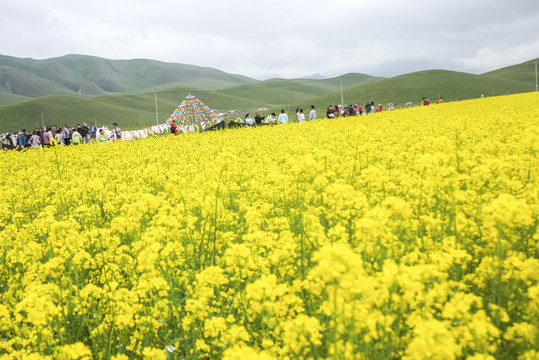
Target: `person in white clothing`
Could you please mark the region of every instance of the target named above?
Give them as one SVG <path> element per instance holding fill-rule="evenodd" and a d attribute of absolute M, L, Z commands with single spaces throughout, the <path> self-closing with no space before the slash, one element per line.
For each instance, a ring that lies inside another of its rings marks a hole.
<path fill-rule="evenodd" d="M 314 105 L 311 105 L 311 111 L 310 109 L 309 119 L 310 121 L 318 119 L 317 118 L 317 111 L 316 113 Z"/>
<path fill-rule="evenodd" d="M 251 126 L 255 124 L 255 120 L 251 117 L 249 113 L 246 114 L 248 115 L 246 115 L 244 120 L 246 124 Z"/>
<path fill-rule="evenodd" d="M 266 118 L 264 122 L 266 124 L 274 123 L 276 121 L 276 117 L 275 113 L 273 113 L 267 117 Z"/>
<path fill-rule="evenodd" d="M 289 120 L 287 114 L 285 114 L 285 110 L 283 109 L 282 109 L 280 114 L 277 120 L 280 124 L 285 124 L 289 122 Z"/>
<path fill-rule="evenodd" d="M 113 123 L 113 129 L 110 136 L 113 140 L 111 141 L 117 141 L 121 140 L 122 136 L 122 132 L 117 123 Z"/>
<path fill-rule="evenodd" d="M 298 116 L 298 121 L 299 123 L 303 123 L 305 121 L 305 117 L 303 109 L 299 109 Z"/>

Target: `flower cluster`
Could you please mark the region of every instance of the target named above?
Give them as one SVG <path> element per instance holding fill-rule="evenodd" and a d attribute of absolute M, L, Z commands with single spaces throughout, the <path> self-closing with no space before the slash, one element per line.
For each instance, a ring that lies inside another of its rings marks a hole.
<path fill-rule="evenodd" d="M 0 153 L 0 164 L 6 175 L 0 181 L 0 358 L 87 359 L 328 359 L 537 359 L 539 355 L 539 160 L 539 95 L 532 93 L 421 107 L 352 118 L 328 119 L 307 123 L 152 138 L 145 141 Z"/>

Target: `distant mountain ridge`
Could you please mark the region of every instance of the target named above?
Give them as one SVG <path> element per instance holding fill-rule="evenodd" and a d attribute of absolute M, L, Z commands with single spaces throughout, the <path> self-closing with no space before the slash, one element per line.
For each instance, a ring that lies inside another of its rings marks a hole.
<path fill-rule="evenodd" d="M 240 75 L 231 74 L 212 68 L 142 59 L 126 60 L 111 60 L 97 57 L 82 55 L 67 55 L 62 57 L 39 60 L 0 55 L 0 92 L 7 92 L 14 95 L 32 98 L 48 95 L 86 95 L 91 96 L 122 93 L 139 93 L 148 91 L 157 87 L 162 88 L 177 86 L 191 86 L 198 89 L 217 89 L 231 86 L 258 83 L 255 79 Z"/>
<path fill-rule="evenodd" d="M 302 77 L 302 78 L 307 79 L 313 79 L 317 80 L 322 79 L 326 79 L 328 78 L 324 76 L 319 73 L 315 73 L 315 74 L 307 76 Z"/>

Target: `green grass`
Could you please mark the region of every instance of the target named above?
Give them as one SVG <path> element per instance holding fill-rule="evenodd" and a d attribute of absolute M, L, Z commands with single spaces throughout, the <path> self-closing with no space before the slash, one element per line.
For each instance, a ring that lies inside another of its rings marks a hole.
<path fill-rule="evenodd" d="M 229 94 L 238 97 L 255 101 L 265 107 L 286 104 L 290 102 L 304 101 L 306 100 L 340 91 L 340 77 L 320 80 L 304 79 L 273 79 L 260 82 L 256 84 L 238 86 L 219 90 L 216 92 Z M 346 89 L 361 84 L 373 82 L 381 79 L 367 75 L 354 73 L 343 75 L 343 88 Z"/>
<path fill-rule="evenodd" d="M 525 84 L 529 87 L 529 91 L 535 91 L 535 60 L 531 60 L 520 64 L 507 67 L 497 70 L 489 72 L 484 74 L 484 76 L 491 77 L 497 79 L 502 79 L 515 81 L 519 81 Z"/>
<path fill-rule="evenodd" d="M 211 107 L 220 111 L 232 110 L 251 111 L 260 107 L 267 107 L 266 115 L 273 111 L 278 113 L 280 109 L 290 109 L 292 113 L 298 108 L 303 108 L 308 115 L 309 105 L 315 105 L 320 116 L 324 115 L 327 105 L 341 104 L 340 77 L 319 80 L 307 79 L 275 79 L 221 88 L 229 75 L 213 69 L 198 68 L 205 76 L 194 72 L 191 78 L 185 77 L 182 84 L 167 88 L 163 85 L 159 86 L 158 97 L 159 122 L 165 121 L 189 92 Z M 531 91 L 535 90 L 534 74 L 534 61 L 521 64 L 480 75 L 441 70 L 422 71 L 385 79 L 361 74 L 347 74 L 342 76 L 345 104 L 355 104 L 373 101 L 377 104 L 381 103 L 385 109 L 390 99 L 398 107 L 404 107 L 409 102 L 419 106 L 422 97 L 428 97 L 432 101 L 442 96 L 445 102 L 479 97 Z M 40 97 L 21 102 L 13 103 L 24 97 L 0 91 L 0 104 L 9 104 L 0 107 L 0 130 L 13 131 L 22 128 L 31 129 L 40 123 L 43 112 L 46 124 L 72 124 L 85 122 L 89 123 L 110 124 L 117 122 L 123 129 L 132 129 L 155 124 L 155 88 L 148 88 L 147 93 L 98 96 L 90 97 L 58 95 Z M 103 67 L 99 71 L 86 68 L 88 78 L 90 73 L 107 74 L 107 66 L 118 66 L 128 73 L 138 68 L 143 76 L 131 80 L 136 88 L 147 86 L 151 81 L 171 79 L 167 70 L 172 63 L 152 71 L 152 61 L 138 60 L 109 62 L 102 59 L 93 60 L 82 57 L 90 65 Z M 76 55 L 61 58 L 65 67 L 79 73 L 83 72 L 84 62 L 68 63 L 76 60 Z M 37 81 L 26 86 L 37 88 L 45 85 Z M 0 73 L 0 84 L 4 74 Z"/>
<path fill-rule="evenodd" d="M 57 95 L 46 96 L 18 103 L 0 107 L 0 125 L 3 131 L 12 131 L 22 128 L 31 129 L 41 124 L 41 113 L 43 112 L 46 124 L 72 124 L 85 122 L 90 123 L 110 124 L 116 121 L 122 128 L 132 129 L 155 124 L 155 95 L 153 91 L 145 94 L 112 95 L 93 97 L 81 97 Z M 250 111 L 259 107 L 279 106 L 296 101 L 306 101 L 314 97 L 332 93 L 340 87 L 340 78 L 319 80 L 299 79 L 286 80 L 282 79 L 274 79 L 250 85 L 237 86 L 225 89 L 211 90 L 202 90 L 189 87 L 175 87 L 158 92 L 158 103 L 159 121 L 163 123 L 189 93 L 196 96 L 210 107 L 222 111 L 229 110 Z M 343 76 L 343 86 L 372 81 L 376 78 L 360 74 L 348 74 Z"/>
<path fill-rule="evenodd" d="M 6 92 L 0 92 L 0 106 L 6 105 L 13 104 L 27 100 L 31 99 L 30 98 L 25 96 L 17 95 Z"/>
<path fill-rule="evenodd" d="M 81 55 L 69 55 L 57 58 L 43 60 L 25 59 L 0 55 L 0 90 L 8 84 L 14 94 L 31 97 L 35 97 L 56 94 L 70 94 L 103 95 L 109 93 L 142 93 L 152 91 L 157 87 L 166 88 L 177 86 L 190 86 L 205 89 L 215 89 L 244 84 L 251 84 L 259 81 L 244 76 L 231 74 L 215 69 L 182 64 L 168 63 L 145 59 L 125 60 L 110 60 L 96 57 Z"/>
<path fill-rule="evenodd" d="M 374 101 L 376 105 L 381 104 L 385 110 L 390 99 L 398 107 L 405 107 L 407 103 L 411 102 L 415 105 L 419 105 L 423 97 L 429 98 L 432 102 L 442 96 L 445 102 L 481 97 L 481 95 L 490 96 L 527 92 L 535 90 L 535 84 L 530 81 L 528 82 L 512 79 L 508 76 L 477 75 L 443 70 L 430 70 L 408 74 L 364 84 L 344 90 L 344 104 L 364 104 L 368 101 Z M 327 106 L 341 103 L 340 91 L 330 94 L 311 99 L 310 103 L 300 102 L 295 102 L 289 105 L 294 111 L 298 107 L 308 108 L 308 105 L 315 105 L 319 110 L 325 110 Z"/>

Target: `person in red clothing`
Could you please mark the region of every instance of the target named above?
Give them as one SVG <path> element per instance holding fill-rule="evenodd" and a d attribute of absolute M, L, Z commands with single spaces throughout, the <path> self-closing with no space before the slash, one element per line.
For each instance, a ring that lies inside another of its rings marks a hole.
<path fill-rule="evenodd" d="M 176 137 L 178 134 L 178 128 L 174 119 L 171 124 L 171 131 Z"/>
<path fill-rule="evenodd" d="M 378 112 L 382 112 L 383 111 L 382 106 L 383 105 L 379 104 L 377 109 L 374 111 L 378 113 Z"/>

